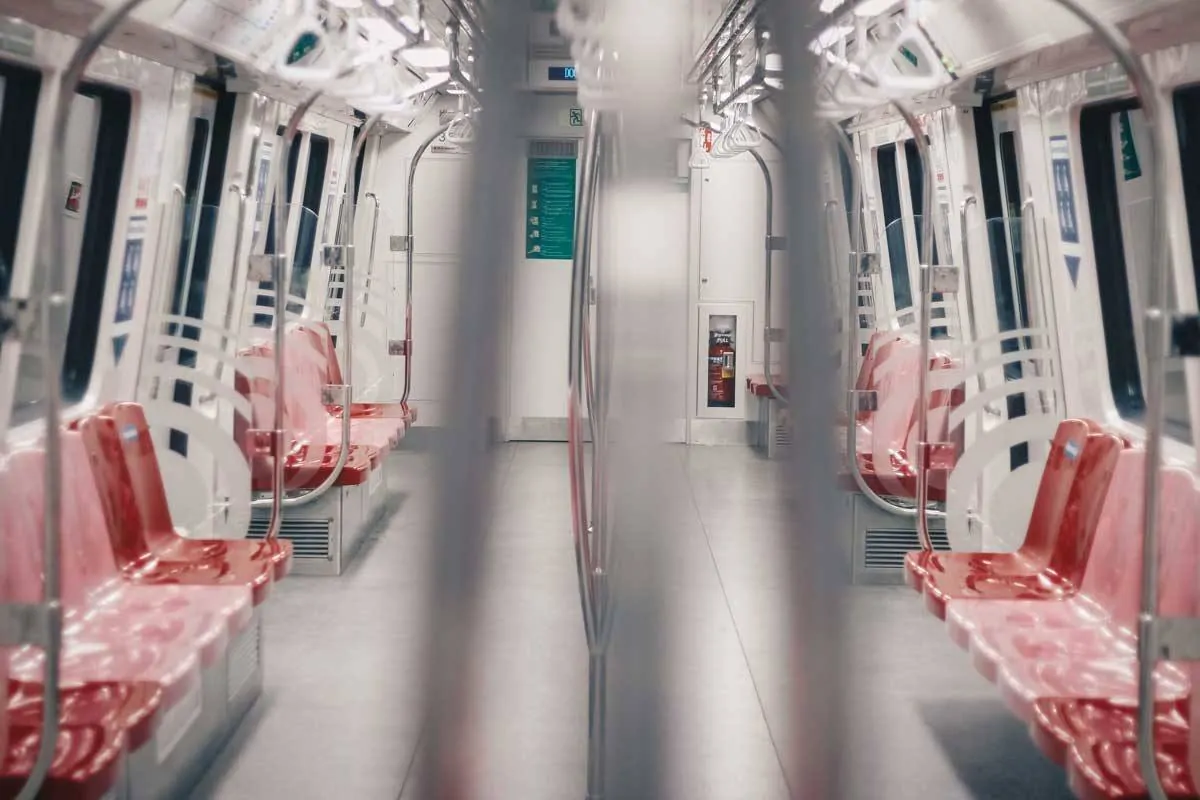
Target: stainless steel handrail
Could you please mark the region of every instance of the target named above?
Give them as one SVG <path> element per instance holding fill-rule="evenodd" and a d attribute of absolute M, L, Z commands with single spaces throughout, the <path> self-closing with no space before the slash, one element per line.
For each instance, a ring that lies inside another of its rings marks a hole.
<path fill-rule="evenodd" d="M 857 384 L 859 365 L 859 311 L 856 288 L 860 275 L 860 260 L 866 249 L 865 233 L 861 210 L 863 185 L 860 167 L 849 136 L 841 126 L 833 123 L 835 138 L 851 169 L 851 252 L 849 260 L 850 284 L 851 290 L 848 294 L 847 360 L 846 371 L 846 421 L 845 438 L 848 469 L 858 491 L 875 507 L 889 514 L 903 518 L 917 518 L 918 510 L 899 505 L 878 494 L 866 481 L 857 458 Z M 929 509 L 926 516 L 937 519 L 944 518 L 944 512 Z"/>
<path fill-rule="evenodd" d="M 1099 16 L 1079 0 L 1054 0 L 1091 28 L 1120 64 L 1130 79 L 1135 97 L 1139 100 L 1155 146 L 1154 170 L 1155 190 L 1151 204 L 1151 221 L 1150 302 L 1146 310 L 1147 349 L 1146 392 L 1146 466 L 1145 470 L 1140 605 L 1138 624 L 1138 761 L 1151 800 L 1166 800 L 1167 796 L 1159 775 L 1155 755 L 1155 655 L 1149 647 L 1158 610 L 1159 551 L 1158 546 L 1158 501 L 1163 451 L 1166 342 L 1165 328 L 1172 255 L 1166 245 L 1171 232 L 1168 216 L 1175 213 L 1174 205 L 1161 202 L 1168 183 L 1167 154 L 1176 144 L 1163 120 L 1170 111 L 1169 101 L 1123 32 L 1115 25 Z"/>
<path fill-rule="evenodd" d="M 352 387 L 347 393 L 341 415 L 341 438 L 338 456 L 332 469 L 320 485 L 299 495 L 284 497 L 284 437 L 283 422 L 285 415 L 284 391 L 286 383 L 285 363 L 287 300 L 290 287 L 292 263 L 287 251 L 290 198 L 287 189 L 287 165 L 295 136 L 304 117 L 323 94 L 322 89 L 313 92 L 295 108 L 284 131 L 277 177 L 275 211 L 276 251 L 272 260 L 272 281 L 275 289 L 274 312 L 274 380 L 273 425 L 270 431 L 270 446 L 272 461 L 272 489 L 270 497 L 251 500 L 253 508 L 270 508 L 271 514 L 265 537 L 268 541 L 277 538 L 282 525 L 282 509 L 307 506 L 319 499 L 337 482 L 349 458 Z M 353 314 L 353 252 L 348 250 L 344 262 L 345 276 L 344 305 L 341 319 L 349 319 Z M 342 364 L 344 380 L 348 383 L 352 380 L 353 364 Z M 355 68 L 347 68 L 338 77 L 347 77 Z M 344 334 L 348 334 L 352 326 L 346 323 Z"/>
<path fill-rule="evenodd" d="M 1051 348 L 1051 321 L 1045 295 L 1053 296 L 1053 285 L 1045 282 L 1048 278 L 1044 268 L 1037 233 L 1037 208 L 1035 198 L 1029 197 L 1021 205 L 1022 242 L 1024 263 L 1032 266 L 1032 274 L 1027 274 L 1025 280 L 1025 302 L 1028 314 L 1032 314 L 1035 308 L 1040 317 L 1035 323 L 1031 318 L 1024 322 L 1030 326 L 1045 332 L 1046 347 Z M 1065 377 L 1060 363 L 1061 359 L 1061 349 L 1055 336 L 1054 347 L 1055 361 L 1046 366 L 1055 371 L 1059 386 L 1059 396 L 1056 403 L 1056 408 L 1065 403 Z M 1019 294 L 1015 271 L 1013 275 L 1014 298 Z M 1035 362 L 1031 366 L 1040 377 L 1042 372 L 1041 366 Z M 1041 399 L 1043 412 L 1048 412 L 1049 408 L 1043 395 Z M 1017 340 L 1018 346 L 1024 349 L 1022 340 Z"/>
<path fill-rule="evenodd" d="M 586 374 L 591 368 L 588 348 L 589 260 L 598 183 L 602 118 L 595 110 L 587 111 L 581 184 L 577 202 L 576 233 L 573 256 L 568 361 L 568 452 L 573 538 L 585 637 L 589 652 L 589 707 L 587 797 L 603 798 L 605 789 L 605 751 L 606 667 L 608 636 L 611 628 L 607 597 L 601 590 L 606 565 L 597 558 L 603 554 L 604 531 L 589 524 L 588 502 L 585 486 L 584 447 L 580 417 L 585 382 L 590 382 Z M 604 502 L 602 497 L 592 496 L 592 504 L 597 507 Z M 601 467 L 593 464 L 593 478 Z M 602 487 L 602 479 L 594 487 Z"/>
<path fill-rule="evenodd" d="M 410 162 L 407 179 L 406 188 L 405 283 L 406 288 L 404 349 L 405 363 L 403 388 L 400 400 L 401 406 L 406 409 L 411 392 L 412 375 L 413 307 L 412 295 L 414 284 L 414 276 L 415 180 L 417 168 L 428 149 L 442 136 L 447 132 L 457 119 L 457 115 L 454 119 L 440 126 L 418 146 Z"/>
<path fill-rule="evenodd" d="M 788 398 L 779 391 L 771 372 L 771 336 L 773 317 L 773 282 L 774 222 L 774 185 L 767 162 L 754 148 L 747 151 L 759 167 L 764 179 L 766 192 L 765 251 L 765 276 L 764 299 L 765 303 L 764 322 L 764 377 L 773 398 L 784 406 L 788 406 Z M 705 122 L 696 122 L 685 116 L 680 119 L 686 124 L 698 130 L 711 130 L 719 133 L 720 129 Z M 777 140 L 762 131 L 756 126 L 751 126 L 778 150 L 782 151 Z"/>
<path fill-rule="evenodd" d="M 54 761 L 59 728 L 62 627 L 61 516 L 63 499 L 62 412 L 61 376 L 66 334 L 65 325 L 60 337 L 55 324 L 68 306 L 63 220 L 58 193 L 66 182 L 67 128 L 74 94 L 98 48 L 144 0 L 126 0 L 101 12 L 92 22 L 58 75 L 57 95 L 51 129 L 51 155 L 46 166 L 46 196 L 42 226 L 45 233 L 40 244 L 41 272 L 47 277 L 40 307 L 40 330 L 45 350 L 44 386 L 45 422 L 45 507 L 43 525 L 44 570 L 41 602 L 46 616 L 44 679 L 41 738 L 31 772 L 18 794 L 18 800 L 33 800 L 40 792 Z"/>
<path fill-rule="evenodd" d="M 967 298 L 966 309 L 968 324 L 968 330 L 972 343 L 978 339 L 977 321 L 974 309 L 972 289 L 971 262 L 968 220 L 969 209 L 978 204 L 978 198 L 974 195 L 970 195 L 961 202 L 960 209 L 960 235 L 962 246 L 961 260 L 963 277 L 964 291 Z M 980 374 L 979 379 L 980 390 L 984 390 L 984 378 Z"/>
<path fill-rule="evenodd" d="M 368 192 L 363 196 L 373 202 L 373 211 L 371 235 L 369 240 L 368 259 L 366 274 L 366 285 L 364 289 L 363 304 L 368 305 L 374 278 L 374 270 L 376 259 L 375 252 L 377 241 L 378 228 L 381 210 L 381 205 L 376 192 Z M 363 328 L 366 324 L 366 312 L 364 311 L 360 317 L 359 325 Z"/>
<path fill-rule="evenodd" d="M 233 256 L 231 260 L 233 277 L 232 285 L 237 285 L 237 272 L 242 259 L 242 245 L 245 232 L 246 212 L 251 194 L 249 189 L 244 190 L 235 183 L 227 186 L 227 193 L 235 193 L 238 198 L 238 207 Z M 220 344 L 220 350 L 224 355 L 231 339 L 236 297 L 234 292 L 230 290 L 227 299 Z M 224 379 L 226 363 L 224 359 L 218 362 L 216 375 L 218 382 Z"/>
<path fill-rule="evenodd" d="M 459 62 L 460 50 L 458 26 L 452 24 L 447 29 L 447 41 L 450 54 L 450 62 L 449 67 L 451 79 L 455 82 L 460 84 L 464 89 L 478 105 L 483 106 L 482 91 L 463 73 Z"/>
<path fill-rule="evenodd" d="M 929 483 L 929 374 L 931 353 L 932 297 L 929 265 L 921 264 L 920 290 L 921 296 L 919 319 L 920 349 L 919 386 L 917 420 L 918 455 L 917 460 L 917 532 L 923 551 L 932 551 L 933 547 L 929 532 L 929 512 L 928 505 Z M 916 117 L 904 103 L 892 102 L 912 132 L 922 161 L 924 186 L 922 201 L 921 255 L 923 261 L 933 262 L 934 232 L 933 222 L 934 166 L 928 141 Z"/>
<path fill-rule="evenodd" d="M 766 193 L 765 254 L 764 359 L 764 376 L 770 393 L 775 400 L 785 407 L 789 405 L 788 399 L 779 390 L 773 378 L 771 370 L 771 338 L 773 327 L 773 281 L 774 225 L 774 187 L 769 168 L 762 156 L 752 148 L 748 152 L 758 165 L 763 176 Z"/>
<path fill-rule="evenodd" d="M 731 91 L 730 96 L 722 100 L 714 96 L 713 103 L 713 113 L 720 115 L 726 109 L 739 102 L 754 89 L 766 87 L 765 79 L 767 75 L 766 62 L 766 43 L 769 39 L 769 34 L 763 29 L 757 33 L 757 50 L 754 70 L 749 78 Z"/>

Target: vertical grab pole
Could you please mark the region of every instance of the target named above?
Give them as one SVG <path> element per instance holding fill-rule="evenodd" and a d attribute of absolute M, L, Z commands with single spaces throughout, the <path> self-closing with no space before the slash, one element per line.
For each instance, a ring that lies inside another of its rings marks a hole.
<path fill-rule="evenodd" d="M 606 649 L 604 598 L 597 596 L 597 585 L 605 565 L 597 561 L 596 540 L 591 536 L 585 482 L 584 449 L 580 416 L 589 366 L 586 362 L 589 256 L 595 206 L 602 120 L 598 112 L 589 109 L 586 118 L 582 177 L 577 207 L 571 290 L 568 375 L 568 465 L 574 546 L 584 628 L 589 655 L 588 694 L 588 756 L 586 796 L 589 800 L 600 800 L 605 794 Z M 602 502 L 602 498 L 592 497 L 593 507 Z"/>
<path fill-rule="evenodd" d="M 286 381 L 285 360 L 287 300 L 290 294 L 291 261 L 287 251 L 288 200 L 287 191 L 287 165 L 295 136 L 305 115 L 323 94 L 322 89 L 313 92 L 296 107 L 285 128 L 277 173 L 275 211 L 276 253 L 271 257 L 272 281 L 275 290 L 273 343 L 274 349 L 274 394 L 272 428 L 267 432 L 272 468 L 272 497 L 252 501 L 252 507 L 271 509 L 265 540 L 270 543 L 277 538 L 282 524 L 282 509 L 309 505 L 322 497 L 339 479 L 349 457 L 350 443 L 351 397 L 346 397 L 342 406 L 339 453 L 333 468 L 320 485 L 300 495 L 284 498 L 284 468 L 283 425 L 285 414 L 284 390 Z M 339 261 L 345 272 L 343 320 L 353 315 L 353 263 L 352 250 L 347 249 L 344 260 L 338 253 Z M 352 381 L 352 364 L 346 362 L 343 366 L 343 380 Z M 350 354 L 351 325 L 345 325 L 346 353 Z M 350 67 L 339 73 L 338 79 L 346 77 L 357 67 Z M 325 248 L 324 257 L 329 258 L 331 248 Z"/>
<path fill-rule="evenodd" d="M 921 297 L 919 316 L 920 356 L 917 426 L 918 452 L 917 491 L 917 532 L 923 551 L 930 552 L 933 548 L 929 530 L 928 496 L 929 492 L 929 370 L 931 354 L 932 292 L 930 267 L 921 263 L 919 284 Z M 933 165 L 927 140 L 919 122 L 906 105 L 898 102 L 892 103 L 912 132 L 922 161 L 924 184 L 922 203 L 921 252 L 931 263 L 933 246 Z"/>
<path fill-rule="evenodd" d="M 774 234 L 774 186 L 768 166 L 763 158 L 754 148 L 749 153 L 758 165 L 763 176 L 766 194 L 766 214 L 764 248 L 765 256 L 764 363 L 764 376 L 770 392 L 774 399 L 786 408 L 789 400 L 779 391 L 772 376 L 771 367 L 771 358 L 773 303 L 773 254 L 776 248 L 776 238 Z"/>
<path fill-rule="evenodd" d="M 368 262 L 363 302 L 365 307 L 369 302 L 369 294 L 372 287 L 375 262 L 375 252 L 379 220 L 381 211 L 381 205 L 376 193 L 370 191 L 363 196 L 373 202 L 372 228 L 369 241 Z M 366 323 L 366 312 L 364 311 L 360 317 L 359 327 L 364 327 Z"/>
<path fill-rule="evenodd" d="M 413 307 L 412 296 L 414 281 L 414 241 L 415 213 L 414 207 L 415 179 L 417 167 L 430 146 L 449 130 L 456 119 L 438 127 L 418 148 L 411 161 L 407 177 L 406 192 L 405 278 L 406 293 L 405 314 L 404 355 L 405 359 L 404 380 L 400 404 L 406 416 L 408 415 L 408 401 L 411 393 L 413 346 Z"/>
<path fill-rule="evenodd" d="M 519 0 L 494 0 L 490 5 L 488 38 L 481 41 L 480 74 L 488 103 L 482 107 L 468 195 L 461 275 L 455 290 L 451 371 L 453 381 L 447 405 L 447 423 L 443 449 L 435 469 L 436 496 L 432 524 L 427 528 L 430 580 L 422 668 L 428 724 L 424 750 L 426 766 L 414 796 L 436 800 L 457 800 L 477 796 L 465 755 L 472 752 L 471 714 L 479 590 L 483 579 L 484 538 L 491 522 L 491 424 L 500 382 L 500 347 L 516 242 L 511 206 L 495 202 L 495 192 L 517 189 L 520 172 L 518 135 L 528 121 L 529 95 L 517 88 L 526 70 L 525 49 L 530 3 Z"/>
<path fill-rule="evenodd" d="M 1146 393 L 1146 465 L 1144 495 L 1140 606 L 1138 622 L 1138 749 L 1139 763 L 1148 793 L 1152 800 L 1166 800 L 1167 796 L 1158 771 L 1155 753 L 1154 701 L 1156 692 L 1154 668 L 1158 657 L 1153 645 L 1158 607 L 1158 501 L 1163 439 L 1168 286 L 1171 275 L 1171 253 L 1167 244 L 1172 228 L 1169 217 L 1177 212 L 1173 204 L 1161 202 L 1168 183 L 1167 154 L 1176 146 L 1162 120 L 1170 107 L 1160 87 L 1121 30 L 1086 7 L 1081 0 L 1054 0 L 1091 28 L 1124 69 L 1140 103 L 1155 146 L 1154 173 L 1156 191 L 1152 199 L 1150 281 L 1150 302 L 1145 312 L 1147 350 Z"/>
<path fill-rule="evenodd" d="M 969 226 L 969 209 L 978 204 L 978 198 L 974 195 L 970 195 L 961 202 L 959 214 L 962 270 L 970 344 L 964 348 L 964 369 L 971 369 L 982 359 L 975 348 L 979 339 L 977 319 L 974 309 L 974 299 L 972 284 Z M 984 494 L 984 479 L 982 474 L 976 484 L 976 501 L 978 506 L 974 513 L 982 515 L 985 501 Z M 985 374 L 981 370 L 976 377 L 978 392 L 983 393 L 986 389 Z M 983 414 L 979 414 L 977 426 L 980 436 L 983 431 Z M 969 366 L 966 359 L 969 354 L 971 363 Z"/>
<path fill-rule="evenodd" d="M 795 725 L 791 792 L 795 797 L 835 799 L 844 796 L 843 748 L 842 591 L 844 583 L 841 548 L 837 534 L 843 523 L 837 504 L 828 501 L 836 492 L 834 447 L 830 432 L 836 421 L 835 372 L 825 350 L 811 345 L 827 338 L 831 311 L 802 247 L 788 248 L 789 374 L 806 379 L 806 391 L 791 391 L 794 445 L 785 466 L 785 493 L 790 536 L 785 555 L 790 589 L 789 618 L 791 666 L 790 718 Z M 809 47 L 816 4 L 779 0 L 766 2 L 772 36 L 779 43 L 785 80 L 778 100 L 784 127 L 784 154 L 788 241 L 815 241 L 820 234 L 819 133 L 812 111 L 817 107 L 815 85 L 818 64 Z"/>
<path fill-rule="evenodd" d="M 58 193 L 65 183 L 67 125 L 75 91 L 98 48 L 144 0 L 127 0 L 97 15 L 60 72 L 52 128 L 52 154 L 47 167 L 47 189 L 42 228 L 45 232 L 39 249 L 41 271 L 46 277 L 45 289 L 39 305 L 40 331 L 45 353 L 44 375 L 46 442 L 44 527 L 43 532 L 44 570 L 41 601 L 44 615 L 40 643 L 45 653 L 41 738 L 31 772 L 18 794 L 18 800 L 33 800 L 38 796 L 53 764 L 59 729 L 59 685 L 62 646 L 61 519 L 63 496 L 61 426 L 62 406 L 61 375 L 67 319 L 60 320 L 68 306 L 63 222 Z M 62 321 L 63 335 L 57 333 Z"/>

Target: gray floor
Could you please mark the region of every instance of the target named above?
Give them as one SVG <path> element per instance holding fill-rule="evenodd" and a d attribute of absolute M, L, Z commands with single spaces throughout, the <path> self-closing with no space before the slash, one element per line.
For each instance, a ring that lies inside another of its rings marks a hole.
<path fill-rule="evenodd" d="M 337 579 L 293 578 L 278 586 L 267 608 L 266 693 L 193 795 L 197 798 L 355 798 L 387 800 L 412 797 L 421 744 L 420 689 L 416 682 L 423 613 L 422 532 L 430 514 L 429 455 L 408 453 L 393 458 L 397 509 L 345 575 Z M 675 573 L 669 585 L 672 615 L 671 736 L 666 795 L 683 798 L 745 800 L 787 798 L 790 784 L 781 756 L 788 751 L 781 621 L 786 586 L 771 555 L 773 537 L 782 534 L 771 465 L 742 448 L 679 449 L 678 475 L 663 477 L 680 521 L 670 540 Z M 500 499 L 488 548 L 476 741 L 470 746 L 477 796 L 489 800 L 582 799 L 585 761 L 586 660 L 569 528 L 564 446 L 522 444 L 505 447 L 500 468 Z M 851 798 L 1067 798 L 1062 772 L 1044 760 L 998 698 L 907 588 L 855 588 L 850 594 L 851 649 L 848 751 Z"/>

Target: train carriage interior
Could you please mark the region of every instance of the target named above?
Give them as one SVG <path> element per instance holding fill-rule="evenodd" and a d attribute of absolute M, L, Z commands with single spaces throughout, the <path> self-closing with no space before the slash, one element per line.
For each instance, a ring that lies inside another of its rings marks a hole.
<path fill-rule="evenodd" d="M 75 800 L 255 800 L 259 798 L 696 800 L 1200 798 L 1200 696 L 1190 694 L 1200 650 L 1200 0 L 0 0 L 0 677 L 0 798 Z"/>

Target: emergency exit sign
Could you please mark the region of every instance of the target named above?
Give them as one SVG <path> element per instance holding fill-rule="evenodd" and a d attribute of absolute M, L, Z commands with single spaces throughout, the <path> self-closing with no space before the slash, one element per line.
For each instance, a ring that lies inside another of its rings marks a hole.
<path fill-rule="evenodd" d="M 582 108 L 571 107 L 569 111 L 569 125 L 572 127 L 584 127 L 584 112 Z"/>

